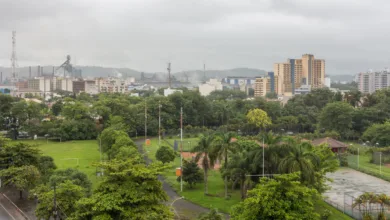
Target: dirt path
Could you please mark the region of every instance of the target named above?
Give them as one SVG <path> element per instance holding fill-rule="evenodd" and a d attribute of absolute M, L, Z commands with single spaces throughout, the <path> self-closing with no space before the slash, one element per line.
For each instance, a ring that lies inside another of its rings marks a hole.
<path fill-rule="evenodd" d="M 177 199 L 181 197 L 181 196 L 177 194 L 175 190 L 166 182 L 162 176 L 157 177 L 163 184 L 163 190 L 166 192 L 170 199 L 167 203 L 170 207 L 171 203 L 176 200 L 173 205 L 174 211 L 181 217 L 178 219 L 194 219 L 199 216 L 199 214 L 206 212 L 210 211 L 209 210 L 201 206 L 195 204 L 189 201 L 183 199 L 175 200 Z M 137 141 L 136 143 L 138 147 L 140 153 L 143 153 L 143 150 L 142 145 L 143 141 Z M 151 160 L 145 154 L 144 158 L 146 162 L 147 163 L 151 163 Z"/>

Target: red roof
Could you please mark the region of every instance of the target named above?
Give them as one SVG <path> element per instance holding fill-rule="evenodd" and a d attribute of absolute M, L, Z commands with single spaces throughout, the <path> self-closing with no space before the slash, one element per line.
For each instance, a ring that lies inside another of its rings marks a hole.
<path fill-rule="evenodd" d="M 348 145 L 342 142 L 335 140 L 336 139 L 325 137 L 327 138 L 322 138 L 313 140 L 312 143 L 313 145 L 318 146 L 316 145 L 326 144 L 331 148 L 347 148 L 348 146 Z"/>

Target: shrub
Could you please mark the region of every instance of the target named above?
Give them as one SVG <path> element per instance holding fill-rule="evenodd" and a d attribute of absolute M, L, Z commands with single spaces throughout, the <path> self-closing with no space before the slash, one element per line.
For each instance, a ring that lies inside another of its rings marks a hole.
<path fill-rule="evenodd" d="M 320 220 L 328 220 L 331 215 L 332 215 L 332 211 L 328 209 L 325 209 L 321 214 L 320 218 L 322 219 Z"/>
<path fill-rule="evenodd" d="M 175 153 L 171 147 L 165 146 L 161 146 L 157 151 L 155 156 L 157 160 L 162 162 L 163 164 L 171 162 L 175 159 Z"/>

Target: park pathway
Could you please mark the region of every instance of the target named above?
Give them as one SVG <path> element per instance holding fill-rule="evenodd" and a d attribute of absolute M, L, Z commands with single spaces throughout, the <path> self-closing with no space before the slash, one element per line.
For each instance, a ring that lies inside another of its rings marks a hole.
<path fill-rule="evenodd" d="M 179 219 L 194 219 L 199 216 L 199 214 L 210 211 L 208 209 L 193 203 L 184 199 L 175 200 L 177 199 L 181 197 L 181 196 L 177 194 L 175 190 L 166 182 L 162 176 L 159 176 L 158 179 L 162 182 L 163 186 L 162 186 L 164 191 L 166 192 L 169 197 L 169 202 L 168 200 L 167 205 L 171 206 L 172 202 L 175 201 L 173 205 L 173 207 L 175 211 L 180 217 Z M 141 139 L 140 141 L 136 141 L 137 146 L 138 146 L 139 153 L 144 154 L 144 158 L 147 164 L 151 163 L 151 161 L 144 152 L 143 147 L 142 148 L 143 141 Z"/>

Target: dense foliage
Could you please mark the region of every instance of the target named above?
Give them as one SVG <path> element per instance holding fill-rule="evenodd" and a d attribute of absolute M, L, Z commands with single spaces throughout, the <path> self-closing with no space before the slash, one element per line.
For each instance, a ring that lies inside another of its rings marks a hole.
<path fill-rule="evenodd" d="M 243 219 L 249 220 L 266 219 L 308 219 L 319 219 L 319 215 L 314 212 L 314 203 L 319 195 L 315 189 L 311 189 L 301 184 L 298 174 L 286 174 L 284 175 L 276 176 L 275 179 L 262 179 L 256 187 L 248 192 L 248 198 L 234 207 L 231 215 L 232 219 L 242 220 Z"/>

